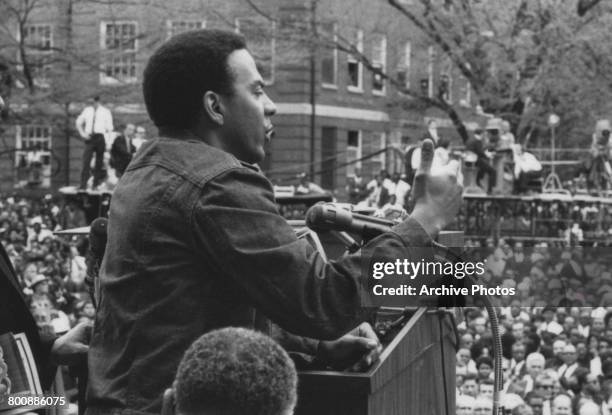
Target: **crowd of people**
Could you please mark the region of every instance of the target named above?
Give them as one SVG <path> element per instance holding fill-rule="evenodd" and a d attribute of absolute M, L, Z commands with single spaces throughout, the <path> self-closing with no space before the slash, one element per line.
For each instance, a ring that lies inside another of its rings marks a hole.
<path fill-rule="evenodd" d="M 89 298 L 85 284 L 87 239 L 83 237 L 68 238 L 55 235 L 54 231 L 87 225 L 84 211 L 73 203 L 66 204 L 50 195 L 40 198 L 33 198 L 6 196 L 0 197 L 0 241 L 4 247 L 15 270 L 27 301 L 42 333 L 51 336 L 65 333 L 78 322 L 93 321 L 94 308 Z"/>
<path fill-rule="evenodd" d="M 533 154 L 524 151 L 521 145 L 516 143 L 508 121 L 496 118 L 488 119 L 486 126 L 470 132 L 470 136 L 464 147 L 457 149 L 451 149 L 449 139 L 439 134 L 435 120 L 431 119 L 427 122 L 427 129 L 421 139 L 409 145 L 404 149 L 404 168 L 401 172 L 397 171 L 392 174 L 383 169 L 370 182 L 361 177 L 361 168 L 354 168 L 353 173 L 348 175 L 346 189 L 350 203 L 380 208 L 387 203 L 404 205 L 415 173 L 419 166 L 420 154 L 420 145 L 424 139 L 430 139 L 435 143 L 434 168 L 447 165 L 452 159 L 461 161 L 465 188 L 473 192 L 474 188 L 483 193 L 504 193 L 504 186 L 497 186 L 501 180 L 510 181 L 511 185 L 505 187 L 509 194 L 523 194 L 529 191 L 531 182 L 540 178 L 542 174 L 542 165 Z M 503 177 L 497 177 L 499 171 L 504 171 Z"/>
<path fill-rule="evenodd" d="M 496 244 L 491 238 L 482 244 L 469 240 L 467 246 L 486 245 L 472 253 L 472 260 L 486 260 L 487 270 L 479 279 L 479 283 L 515 289 L 516 295 L 496 297 L 497 310 L 501 323 L 503 356 L 504 390 L 501 396 L 501 403 L 509 414 L 534 415 L 609 415 L 612 402 L 612 275 L 609 268 L 612 261 L 605 249 L 589 249 L 578 246 L 558 249 L 541 242 L 528 251 L 521 242 L 510 243 L 502 239 Z M 474 307 L 464 310 L 465 320 L 458 325 L 460 342 L 457 353 L 457 415 L 491 414 L 493 391 L 493 343 L 490 321 L 483 308 Z"/>
<path fill-rule="evenodd" d="M 362 269 L 358 255 L 340 256 L 331 266 L 278 215 L 269 184 L 253 165 L 264 158 L 264 144 L 272 139 L 275 105 L 263 91 L 264 84 L 243 38 L 232 32 L 196 31 L 176 36 L 154 53 L 144 72 L 143 91 L 148 113 L 163 136 L 138 153 L 113 194 L 103 269 L 96 282 L 97 311 L 90 297 L 85 238 L 61 239 L 53 231 L 86 225 L 84 212 L 72 203 L 64 206 L 52 196 L 41 200 L 12 197 L 0 199 L 0 237 L 42 337 L 69 333 L 78 322 L 90 322 L 96 316 L 88 352 L 88 412 L 102 414 L 128 411 L 143 413 L 214 413 L 291 414 L 295 405 L 296 369 L 280 346 L 265 335 L 228 326 L 248 327 L 269 335 L 287 350 L 309 356 L 326 368 L 359 370 L 373 365 L 382 347 L 361 306 L 357 277 Z M 512 414 L 607 414 L 612 388 L 603 380 L 612 376 L 612 278 L 605 255 L 576 246 L 557 251 L 541 243 L 530 253 L 518 242 L 487 240 L 483 243 L 469 240 L 471 259 L 487 260 L 487 271 L 480 277 L 483 283 L 517 289 L 517 296 L 498 298 L 498 312 L 502 321 L 505 382 L 503 405 Z M 366 194 L 366 204 L 381 208 L 407 205 L 412 182 L 417 196 L 411 215 L 393 230 L 373 240 L 371 245 L 391 259 L 406 255 L 406 249 L 430 242 L 458 213 L 462 200 L 457 171 L 450 162 L 443 174 L 433 173 L 431 164 L 448 162 L 448 143 L 436 136 L 435 125 L 429 122 L 427 138 L 419 148 L 417 181 L 380 173 L 373 181 L 357 184 Z M 465 319 L 458 326 L 460 341 L 457 356 L 457 414 L 491 413 L 493 343 L 486 315 L 477 305 L 465 311 Z M 100 154 L 113 117 L 96 98 L 77 120 L 78 131 L 86 142 L 81 188 L 86 188 L 92 156 Z M 100 186 L 102 163 L 96 160 L 92 187 Z M 127 131 L 123 140 L 131 156 L 131 141 Z M 302 187 L 309 192 L 313 190 L 304 177 Z"/>
<path fill-rule="evenodd" d="M 405 157 L 405 169 L 400 173 L 395 172 L 406 184 L 411 183 L 418 165 L 420 156 L 419 146 L 423 139 L 432 139 L 436 144 L 434 165 L 446 165 L 451 158 L 461 159 L 465 186 L 470 192 L 493 194 L 531 194 L 540 192 L 544 173 L 542 163 L 531 153 L 525 150 L 515 139 L 508 121 L 498 118 L 490 118 L 484 127 L 479 127 L 469 133 L 469 137 L 465 145 L 454 149 L 450 147 L 450 140 L 439 133 L 435 120 L 431 119 L 427 122 L 427 129 L 421 139 L 409 145 L 404 149 Z M 588 194 L 601 195 L 604 191 L 612 190 L 612 144 L 610 140 L 611 123 L 608 119 L 597 120 L 592 138 L 588 157 L 578 161 L 578 177 L 563 184 L 563 189 L 573 194 Z M 388 182 L 392 175 L 383 170 L 370 181 L 365 180 L 361 175 L 361 169 L 355 168 L 353 173 L 348 175 L 346 189 L 351 203 L 379 207 L 388 202 L 388 197 L 393 194 L 392 189 Z M 380 188 L 389 190 L 387 196 L 381 195 Z M 398 198 L 398 203 L 404 202 Z"/>

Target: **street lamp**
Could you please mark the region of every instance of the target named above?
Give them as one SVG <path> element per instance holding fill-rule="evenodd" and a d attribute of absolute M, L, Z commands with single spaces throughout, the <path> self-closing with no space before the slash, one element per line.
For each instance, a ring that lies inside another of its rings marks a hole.
<path fill-rule="evenodd" d="M 547 121 L 548 125 L 551 130 L 551 173 L 547 177 L 543 185 L 542 191 L 545 193 L 566 193 L 567 191 L 562 188 L 561 181 L 556 173 L 555 166 L 555 129 L 558 125 L 560 121 L 560 117 L 552 112 L 549 116 Z"/>

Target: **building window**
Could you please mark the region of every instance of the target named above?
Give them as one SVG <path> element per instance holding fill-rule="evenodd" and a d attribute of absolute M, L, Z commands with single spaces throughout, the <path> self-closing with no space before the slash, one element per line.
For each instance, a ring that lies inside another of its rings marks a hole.
<path fill-rule="evenodd" d="M 411 56 L 412 50 L 410 42 L 406 42 L 403 49 L 400 53 L 400 58 L 398 62 L 398 66 L 397 75 L 398 79 L 406 89 L 410 89 L 410 80 L 411 60 Z"/>
<path fill-rule="evenodd" d="M 382 150 L 386 148 L 386 136 L 385 132 L 373 132 L 372 137 L 371 147 L 374 153 L 375 152 Z M 377 172 L 382 170 L 386 168 L 386 152 L 382 151 L 377 155 L 372 158 L 373 172 Z"/>
<path fill-rule="evenodd" d="M 51 184 L 51 154 L 52 146 L 51 129 L 49 126 L 33 125 L 22 125 L 16 127 L 15 166 L 15 188 L 33 187 L 50 188 Z"/>
<path fill-rule="evenodd" d="M 52 61 L 53 35 L 52 26 L 49 24 L 37 24 L 24 26 L 24 37 L 23 41 L 26 51 L 25 55 L 33 78 L 34 85 L 43 88 L 49 87 L 50 83 L 50 76 L 52 67 L 51 62 Z M 20 65 L 20 71 L 24 67 Z"/>
<path fill-rule="evenodd" d="M 102 70 L 100 80 L 101 84 L 133 83 L 137 81 L 136 72 L 136 53 L 138 48 L 137 31 L 137 22 L 101 22 L 101 32 Z"/>
<path fill-rule="evenodd" d="M 27 47 L 32 48 L 38 51 L 50 52 L 53 45 L 52 36 L 52 30 L 51 25 L 47 24 L 37 24 L 35 25 L 29 25 L 24 28 L 24 43 Z"/>
<path fill-rule="evenodd" d="M 262 19 L 252 18 L 240 18 L 236 20 L 236 31 L 244 36 L 248 41 L 248 46 L 256 62 L 259 71 L 264 81 L 268 84 L 274 83 L 275 67 L 275 32 L 276 26 L 274 22 L 270 22 Z"/>
<path fill-rule="evenodd" d="M 453 86 L 453 82 L 452 61 L 448 57 L 442 65 L 439 82 L 439 97 L 452 105 L 453 97 L 452 90 Z"/>
<path fill-rule="evenodd" d="M 361 159 L 362 155 L 362 146 L 361 131 L 357 130 L 348 130 L 347 133 L 347 163 L 348 163 L 346 172 L 347 176 L 351 176 L 355 174 L 355 169 L 361 169 L 362 165 Z"/>
<path fill-rule="evenodd" d="M 335 88 L 337 83 L 337 67 L 338 61 L 337 56 L 338 53 L 336 45 L 337 41 L 336 24 L 334 23 L 322 24 L 322 34 L 325 40 L 325 44 L 321 53 L 322 57 L 321 62 L 321 80 L 323 87 L 330 87 Z"/>
<path fill-rule="evenodd" d="M 167 40 L 174 36 L 178 34 L 193 30 L 204 29 L 206 25 L 204 20 L 167 20 Z"/>
<path fill-rule="evenodd" d="M 383 73 L 385 72 L 386 62 L 386 54 L 387 56 L 386 48 L 387 44 L 385 35 L 375 34 L 372 40 L 372 66 Z M 378 95 L 385 95 L 385 80 L 380 74 L 374 73 L 372 75 L 372 93 Z"/>
<path fill-rule="evenodd" d="M 459 76 L 460 94 L 460 99 L 459 104 L 464 107 L 471 107 L 471 96 L 472 92 L 471 90 L 471 86 L 468 80 L 463 76 Z"/>
<path fill-rule="evenodd" d="M 347 60 L 348 82 L 348 91 L 361 92 L 363 91 L 363 83 L 362 79 L 363 75 L 363 68 L 361 63 L 358 58 L 352 55 L 348 55 Z M 357 50 L 361 53 L 363 52 L 363 31 L 359 30 L 355 37 L 355 41 L 354 45 Z"/>
<path fill-rule="evenodd" d="M 428 46 L 428 64 L 427 68 L 428 72 L 427 85 L 427 94 L 429 98 L 433 98 L 434 94 L 434 68 L 436 56 L 435 50 L 433 46 Z"/>

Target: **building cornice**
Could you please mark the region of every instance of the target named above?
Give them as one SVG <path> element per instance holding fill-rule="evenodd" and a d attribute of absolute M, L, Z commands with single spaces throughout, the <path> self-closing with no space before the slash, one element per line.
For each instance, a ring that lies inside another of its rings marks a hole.
<path fill-rule="evenodd" d="M 356 108 L 325 105 L 315 105 L 315 114 L 320 117 L 324 117 L 381 122 L 390 122 L 390 117 L 386 112 Z M 277 114 L 282 115 L 311 115 L 312 111 L 312 107 L 310 103 L 276 103 L 277 110 Z"/>

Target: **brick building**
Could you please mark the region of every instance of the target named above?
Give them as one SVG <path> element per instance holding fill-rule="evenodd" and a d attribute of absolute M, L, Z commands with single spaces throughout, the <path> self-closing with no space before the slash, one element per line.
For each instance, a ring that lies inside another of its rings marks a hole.
<path fill-rule="evenodd" d="M 366 178 L 383 168 L 400 172 L 401 158 L 396 150 L 379 151 L 388 147 L 402 148 L 404 144 L 414 142 L 425 131 L 425 118 L 438 118 L 445 134 L 454 134 L 449 121 L 441 113 L 418 105 L 365 67 L 358 59 L 333 45 L 352 45 L 370 60 L 373 66 L 403 81 L 407 86 L 435 94 L 443 83 L 447 97 L 466 113 L 470 113 L 471 98 L 469 89 L 435 50 L 423 40 L 422 36 L 390 7 L 360 0 L 263 0 L 255 3 L 257 10 L 244 0 L 150 0 L 110 3 L 82 0 L 41 0 L 30 10 L 23 9 L 23 2 L 13 0 L 13 13 L 0 13 L 1 32 L 0 65 L 10 69 L 4 72 L 3 95 L 8 97 L 14 111 L 2 127 L 3 148 L 0 152 L 0 189 L 6 191 L 17 188 L 47 190 L 78 183 L 83 145 L 74 128 L 74 119 L 90 96 L 97 95 L 113 110 L 116 129 L 126 121 L 145 126 L 149 138 L 157 133 L 146 117 L 140 89 L 141 74 L 148 57 L 157 46 L 177 32 L 204 27 L 234 30 L 244 34 L 269 86 L 267 90 L 277 106 L 276 133 L 262 167 L 273 181 L 284 183 L 292 181 L 299 172 L 315 173 L 314 179 L 324 187 L 342 189 L 347 176 L 359 166 Z M 15 16 L 22 17 L 23 24 L 19 25 Z"/>

